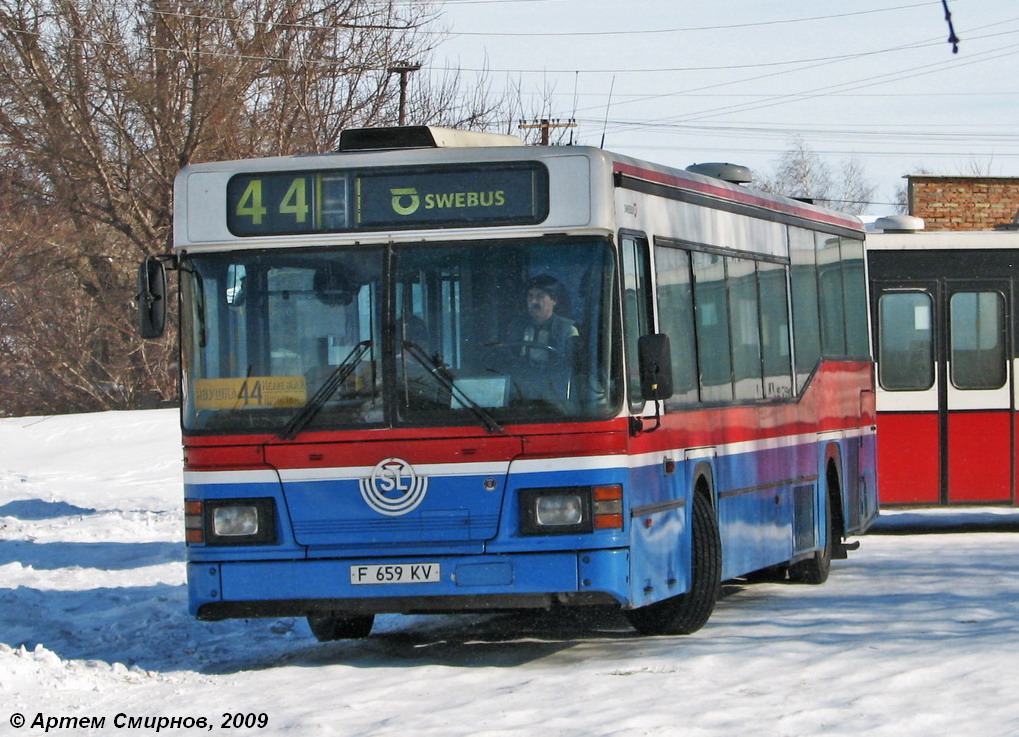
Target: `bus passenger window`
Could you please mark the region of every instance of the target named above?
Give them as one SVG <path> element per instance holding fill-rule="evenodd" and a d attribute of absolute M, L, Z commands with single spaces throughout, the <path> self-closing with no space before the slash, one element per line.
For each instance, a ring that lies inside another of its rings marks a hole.
<path fill-rule="evenodd" d="M 892 391 L 923 391 L 931 388 L 934 382 L 933 325 L 932 315 L 933 305 L 931 296 L 925 292 L 890 292 L 882 295 L 879 300 L 879 330 L 880 340 L 878 360 L 879 382 L 882 388 Z"/>
<path fill-rule="evenodd" d="M 759 309 L 755 264 L 752 260 L 737 258 L 727 258 L 727 282 L 731 328 L 734 383 L 734 395 L 737 400 L 751 400 L 763 398 L 763 394 Z"/>
<path fill-rule="evenodd" d="M 861 240 L 840 237 L 842 261 L 845 313 L 847 354 L 854 358 L 868 358 L 870 354 L 867 317 L 867 289 L 864 262 L 864 244 Z"/>
<path fill-rule="evenodd" d="M 655 248 L 660 331 L 669 335 L 671 346 L 672 372 L 675 392 L 668 405 L 696 403 L 699 398 L 695 337 L 692 287 L 689 253 L 679 249 L 659 246 Z"/>
<path fill-rule="evenodd" d="M 791 273 L 791 290 L 795 360 L 796 390 L 798 394 L 803 390 L 810 375 L 820 359 L 821 353 L 815 252 L 812 232 L 792 226 L 789 230 Z"/>
<path fill-rule="evenodd" d="M 825 357 L 842 357 L 846 355 L 846 338 L 844 314 L 843 283 L 839 237 L 818 232 L 816 236 L 817 258 L 817 272 L 820 302 L 822 350 Z"/>
<path fill-rule="evenodd" d="M 762 261 L 757 264 L 760 301 L 762 356 L 765 396 L 769 398 L 783 398 L 792 396 L 790 334 L 785 267 L 780 264 Z"/>
<path fill-rule="evenodd" d="M 950 372 L 952 384 L 959 389 L 996 389 L 1002 387 L 1007 379 L 1004 326 L 1004 300 L 1001 294 L 994 292 L 959 292 L 952 295 L 950 302 L 951 346 L 951 359 Z"/>
<path fill-rule="evenodd" d="M 696 323 L 702 401 L 709 402 L 729 401 L 733 400 L 732 365 L 730 350 L 729 317 L 726 293 L 725 272 L 725 263 L 722 256 L 701 252 L 692 252 Z"/>

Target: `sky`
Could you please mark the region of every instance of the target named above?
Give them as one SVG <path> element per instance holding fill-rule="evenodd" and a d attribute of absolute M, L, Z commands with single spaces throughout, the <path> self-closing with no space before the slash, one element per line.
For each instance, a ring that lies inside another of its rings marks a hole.
<path fill-rule="evenodd" d="M 552 613 L 378 617 L 370 639 L 318 644 L 303 620 L 269 619 L 198 622 L 186 612 L 180 434 L 177 410 L 157 410 L 0 419 L 0 735 L 196 736 L 200 735 L 334 737 L 733 737 L 807 737 L 1013 737 L 1019 730 L 1019 701 L 1015 697 L 1015 668 L 1019 653 L 1019 569 L 1014 532 L 948 533 L 960 524 L 1019 526 L 1019 510 L 1013 507 L 883 512 L 878 527 L 893 533 L 923 521 L 940 534 L 867 535 L 848 559 L 835 562 L 824 586 L 728 583 L 709 623 L 692 636 L 639 637 L 618 614 L 606 613 L 584 619 Z"/>
<path fill-rule="evenodd" d="M 868 213 L 889 214 L 905 175 L 915 173 L 1019 176 L 1019 5 L 1013 0 L 947 0 L 959 50 L 954 55 L 942 0 L 710 0 L 448 0 L 438 3 L 448 33 L 429 64 L 434 69 L 486 70 L 492 91 L 519 99 L 525 116 L 577 121 L 577 128 L 560 130 L 577 143 L 596 146 L 682 168 L 697 162 L 729 160 L 769 174 L 798 137 L 837 173 L 845 161 L 856 158 L 876 190 Z"/>

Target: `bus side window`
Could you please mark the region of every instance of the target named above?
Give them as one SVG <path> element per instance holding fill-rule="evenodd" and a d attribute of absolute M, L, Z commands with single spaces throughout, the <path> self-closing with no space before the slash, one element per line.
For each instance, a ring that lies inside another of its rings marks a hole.
<path fill-rule="evenodd" d="M 864 243 L 860 240 L 840 237 L 845 308 L 846 338 L 847 354 L 853 358 L 869 358 L 871 354 L 867 323 L 867 289 L 864 262 Z"/>
<path fill-rule="evenodd" d="M 696 403 L 699 399 L 699 392 L 696 353 L 692 283 L 690 268 L 690 254 L 686 251 L 670 247 L 656 246 L 655 253 L 659 315 L 659 330 L 669 336 L 671 347 L 671 355 L 674 392 L 672 399 L 667 402 L 668 406 Z"/>
<path fill-rule="evenodd" d="M 953 386 L 961 389 L 996 389 L 1002 387 L 1007 380 L 1005 349 L 1004 313 L 1005 309 L 1003 296 L 996 292 L 956 292 L 950 299 L 951 349 L 950 373 Z"/>
<path fill-rule="evenodd" d="M 890 292 L 881 295 L 878 305 L 879 335 L 878 372 L 879 383 L 883 389 L 893 391 L 925 391 L 934 385 L 933 306 L 932 297 L 927 292 Z"/>
<path fill-rule="evenodd" d="M 625 358 L 627 369 L 628 398 L 631 408 L 636 409 L 643 405 L 638 364 L 638 340 L 641 336 L 652 333 L 652 319 L 647 239 L 624 236 L 622 240 L 624 336 L 625 342 Z"/>
<path fill-rule="evenodd" d="M 839 237 L 818 232 L 816 235 L 818 288 L 820 300 L 822 351 L 826 357 L 843 357 L 847 355 L 846 346 L 846 335 L 844 314 L 843 281 Z"/>
<path fill-rule="evenodd" d="M 786 268 L 781 264 L 761 261 L 757 265 L 760 300 L 762 356 L 765 398 L 786 398 L 792 395 L 790 331 L 786 282 Z"/>
<path fill-rule="evenodd" d="M 791 288 L 796 386 L 797 393 L 802 392 L 810 375 L 820 359 L 821 353 L 815 249 L 812 232 L 792 226 L 789 230 L 789 243 L 791 267 Z"/>
<path fill-rule="evenodd" d="M 763 386 L 760 329 L 760 309 L 757 286 L 755 261 L 739 258 L 727 258 L 727 288 L 731 323 L 734 393 L 736 400 L 754 400 L 764 397 Z"/>
<path fill-rule="evenodd" d="M 721 255 L 702 252 L 692 252 L 698 354 L 702 402 L 727 402 L 733 399 L 733 378 L 729 326 L 729 317 L 725 275 L 725 261 Z"/>

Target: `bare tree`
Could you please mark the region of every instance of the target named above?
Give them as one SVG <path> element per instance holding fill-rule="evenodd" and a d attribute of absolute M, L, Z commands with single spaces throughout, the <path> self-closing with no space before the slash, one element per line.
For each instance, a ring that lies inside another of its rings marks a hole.
<path fill-rule="evenodd" d="M 781 155 L 772 174 L 755 176 L 754 185 L 762 189 L 792 197 L 808 199 L 818 204 L 854 214 L 863 213 L 872 199 L 876 188 L 868 182 L 859 160 L 852 158 L 842 161 L 838 176 L 834 174 L 827 162 L 802 139 L 798 137 L 793 139 L 791 147 Z"/>
<path fill-rule="evenodd" d="M 0 268 L 20 276 L 0 293 L 7 324 L 0 323 L 0 341 L 17 343 L 18 361 L 0 366 L 0 413 L 137 406 L 146 397 L 173 397 L 173 346 L 168 343 L 144 346 L 135 338 L 131 305 L 135 266 L 142 257 L 168 249 L 171 239 L 173 178 L 181 167 L 196 161 L 333 150 L 342 128 L 396 123 L 397 91 L 388 71 L 396 60 L 427 61 L 440 37 L 422 32 L 437 18 L 430 4 L 373 0 L 71 0 L 0 0 L 0 153 L 7 172 L 17 172 L 16 188 L 5 187 L 0 233 Z M 452 75 L 423 84 L 411 101 L 410 118 L 420 123 L 445 122 L 483 128 L 491 125 L 500 103 L 491 102 L 485 87 Z M 24 388 L 34 377 L 40 382 L 31 393 Z"/>

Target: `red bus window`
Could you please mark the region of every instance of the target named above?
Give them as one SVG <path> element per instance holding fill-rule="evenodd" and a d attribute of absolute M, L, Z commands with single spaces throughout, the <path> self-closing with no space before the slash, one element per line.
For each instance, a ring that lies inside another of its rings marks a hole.
<path fill-rule="evenodd" d="M 1002 387 L 1007 379 L 1004 325 L 1004 299 L 999 292 L 958 292 L 952 295 L 950 302 L 951 342 L 951 379 L 954 386 L 960 389 L 996 389 Z"/>
<path fill-rule="evenodd" d="M 879 382 L 883 389 L 894 391 L 922 391 L 931 388 L 934 383 L 933 328 L 933 304 L 931 296 L 925 292 L 895 292 L 882 295 L 879 302 L 880 340 L 878 363 Z"/>

